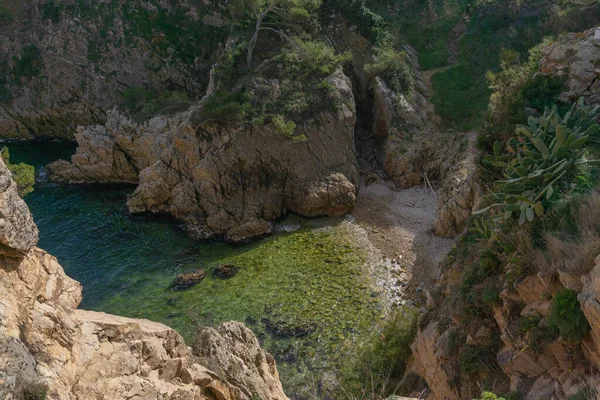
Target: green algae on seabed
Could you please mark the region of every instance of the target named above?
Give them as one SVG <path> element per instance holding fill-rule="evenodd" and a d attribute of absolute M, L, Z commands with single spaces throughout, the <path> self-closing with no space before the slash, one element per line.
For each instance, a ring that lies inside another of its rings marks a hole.
<path fill-rule="evenodd" d="M 374 319 L 378 320 L 380 305 L 372 290 L 364 269 L 366 256 L 353 242 L 343 223 L 329 228 L 308 226 L 295 233 L 281 234 L 247 246 L 232 248 L 230 255 L 202 263 L 194 262 L 179 266 L 175 272 L 182 272 L 200 267 L 213 268 L 219 263 L 234 264 L 241 267 L 240 273 L 226 281 L 210 275 L 199 284 L 185 291 L 173 291 L 167 289 L 174 277 L 173 271 L 153 271 L 147 275 L 137 274 L 122 278 L 131 281 L 123 286 L 127 287 L 98 306 L 102 311 L 139 318 L 149 318 L 164 322 L 175 328 L 189 340 L 193 338 L 197 326 L 213 326 L 229 320 L 244 321 L 259 337 L 263 346 L 277 357 L 281 374 L 287 386 L 306 385 L 309 374 L 317 376 L 326 369 L 335 369 L 344 357 L 351 356 L 355 340 L 368 333 Z M 274 326 L 291 333 L 286 337 L 273 332 Z"/>
<path fill-rule="evenodd" d="M 292 216 L 285 221 L 303 225 L 299 232 L 279 233 L 249 245 L 235 246 L 220 242 L 194 242 L 168 220 L 147 216 L 132 216 L 127 213 L 125 202 L 133 187 L 77 186 L 38 184 L 33 192 L 25 198 L 40 229 L 40 247 L 57 257 L 67 274 L 83 284 L 82 308 L 159 321 L 175 328 L 191 343 L 198 326 L 214 326 L 229 319 L 243 321 L 256 333 L 265 349 L 275 355 L 286 394 L 296 398 L 306 398 L 305 391 L 312 391 L 313 382 L 319 382 L 323 372 L 339 370 L 341 364 L 354 357 L 357 344 L 363 341 L 379 320 L 383 300 L 373 292 L 366 269 L 367 253 L 356 242 L 343 218 L 332 218 L 307 220 Z M 30 163 L 37 168 L 60 157 L 69 159 L 75 148 L 57 143 L 8 144 L 14 161 Z M 199 284 L 185 291 L 171 291 L 169 286 L 177 274 L 198 268 L 211 270 L 220 263 L 238 264 L 242 269 L 233 278 L 223 280 L 209 276 Z M 275 335 L 281 333 L 294 333 L 296 337 Z"/>

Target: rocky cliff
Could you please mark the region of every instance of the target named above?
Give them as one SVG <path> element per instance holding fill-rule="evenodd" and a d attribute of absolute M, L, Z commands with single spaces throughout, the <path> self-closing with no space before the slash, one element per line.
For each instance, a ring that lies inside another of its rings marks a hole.
<path fill-rule="evenodd" d="M 597 209 L 597 193 L 592 192 L 576 204 L 568 217 L 579 233 L 563 235 L 545 232 L 546 226 L 532 234 L 533 228 L 521 230 L 516 225 L 509 229 L 517 234 L 514 248 L 494 249 L 490 241 L 473 242 L 473 236 L 464 238 L 442 269 L 439 284 L 426 313 L 422 315 L 416 340 L 411 347 L 414 358 L 413 369 L 426 380 L 431 391 L 430 399 L 461 399 L 478 397 L 483 389 L 492 390 L 496 393 L 519 393 L 523 399 L 544 399 L 597 398 L 600 388 L 598 376 L 600 342 L 598 277 L 600 273 L 600 260 L 596 238 L 597 218 L 593 210 Z M 583 97 L 592 105 L 600 103 L 597 65 L 600 54 L 600 40 L 593 38 L 594 31 L 566 35 L 544 47 L 538 73 L 561 78 L 565 85 L 560 98 L 567 103 Z M 545 243 L 533 245 L 532 235 Z M 561 318 L 567 320 L 562 327 L 555 322 Z"/>
<path fill-rule="evenodd" d="M 194 108 L 173 118 L 158 117 L 140 125 L 115 111 L 109 112 L 106 125 L 80 128 L 76 136 L 79 146 L 71 162 L 59 161 L 49 166 L 53 178 L 71 183 L 92 182 L 129 182 L 138 184 L 136 191 L 128 198 L 128 207 L 133 212 L 153 212 L 168 213 L 185 222 L 190 233 L 201 238 L 218 235 L 233 241 L 240 241 L 270 232 L 270 222 L 289 210 L 305 216 L 338 215 L 350 211 L 356 199 L 358 176 L 353 145 L 353 132 L 355 120 L 355 108 L 350 81 L 339 70 L 326 79 L 337 92 L 338 106 L 335 111 L 322 111 L 297 129 L 295 138 L 283 134 L 271 123 L 258 127 L 248 123 L 233 123 L 195 119 L 201 111 Z"/>
<path fill-rule="evenodd" d="M 274 359 L 262 349 L 251 331 L 239 323 L 231 322 L 214 329 L 200 330 L 194 349 L 187 346 L 179 334 L 165 325 L 145 320 L 138 320 L 76 309 L 81 300 L 81 285 L 67 276 L 55 258 L 35 246 L 37 239 L 37 229 L 24 202 L 18 196 L 16 186 L 4 164 L 0 161 L 0 299 L 0 396 L 4 399 L 17 399 L 47 391 L 47 399 L 114 399 L 133 398 L 158 399 L 287 399 L 281 387 Z"/>
<path fill-rule="evenodd" d="M 72 139 L 77 125 L 86 125 L 106 121 L 106 112 L 123 101 L 123 94 L 129 90 L 154 92 L 162 94 L 177 92 L 193 97 L 201 95 L 206 87 L 213 54 L 227 33 L 225 26 L 227 9 L 221 2 L 213 1 L 200 4 L 196 2 L 170 2 L 150 0 L 86 1 L 59 1 L 49 0 L 35 1 L 7 0 L 0 3 L 0 138 L 15 138 L 59 137 Z"/>

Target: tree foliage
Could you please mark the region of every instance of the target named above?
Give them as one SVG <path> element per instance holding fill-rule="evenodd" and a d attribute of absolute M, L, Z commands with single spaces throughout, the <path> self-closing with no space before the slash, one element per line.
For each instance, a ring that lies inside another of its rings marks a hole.
<path fill-rule="evenodd" d="M 290 36 L 283 31 L 289 31 L 298 34 L 303 33 L 303 26 L 310 18 L 312 13 L 318 9 L 321 5 L 321 0 L 251 0 L 249 7 L 251 13 L 256 22 L 254 32 L 248 45 L 247 54 L 247 63 L 248 67 L 252 66 L 254 50 L 258 42 L 260 31 L 271 31 L 276 33 L 286 40 L 291 41 Z"/>
<path fill-rule="evenodd" d="M 11 173 L 13 179 L 17 185 L 17 188 L 20 196 L 23 197 L 32 192 L 35 182 L 35 170 L 33 166 L 24 163 L 14 164 L 10 164 L 10 156 L 8 148 L 4 147 L 0 152 L 0 154 L 4 162 Z"/>

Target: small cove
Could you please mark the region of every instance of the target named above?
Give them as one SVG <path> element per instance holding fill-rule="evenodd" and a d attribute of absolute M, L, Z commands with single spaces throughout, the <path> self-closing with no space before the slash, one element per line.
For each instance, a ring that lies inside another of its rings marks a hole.
<path fill-rule="evenodd" d="M 301 228 L 294 232 L 281 232 L 248 245 L 236 246 L 221 242 L 196 242 L 188 238 L 172 220 L 149 215 L 133 216 L 128 213 L 125 204 L 127 195 L 135 189 L 130 186 L 75 186 L 41 183 L 25 198 L 40 230 L 39 246 L 58 258 L 68 275 L 81 282 L 84 288 L 81 308 L 162 322 L 179 331 L 191 346 L 197 326 L 215 326 L 230 319 L 245 322 L 258 336 L 262 345 L 276 357 L 283 384 L 288 395 L 299 398 L 322 373 L 336 369 L 355 355 L 357 343 L 366 338 L 382 314 L 383 300 L 373 288 L 364 268 L 368 256 L 349 232 L 348 222 L 343 218 L 304 219 L 290 215 L 284 223 L 300 224 Z M 59 158 L 69 159 L 74 150 L 74 145 L 59 143 L 20 143 L 8 145 L 13 163 L 26 162 L 38 168 Z M 201 283 L 185 291 L 172 291 L 169 286 L 177 274 L 198 268 L 206 269 L 209 273 Z M 226 280 L 211 276 L 212 269 L 224 262 L 242 267 L 236 276 Z"/>

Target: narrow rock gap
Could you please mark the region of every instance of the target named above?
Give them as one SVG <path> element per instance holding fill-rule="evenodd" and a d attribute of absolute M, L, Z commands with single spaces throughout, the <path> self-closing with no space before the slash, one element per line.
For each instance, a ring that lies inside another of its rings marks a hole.
<path fill-rule="evenodd" d="M 373 111 L 374 97 L 373 91 L 370 88 L 367 80 L 364 76 L 364 71 L 359 71 L 354 67 L 345 72 L 351 79 L 356 108 L 356 120 L 354 131 L 355 149 L 360 173 L 364 175 L 377 174 L 384 178 L 383 169 L 383 146 L 386 138 L 377 137 L 373 135 L 372 128 L 374 124 L 374 115 Z"/>

